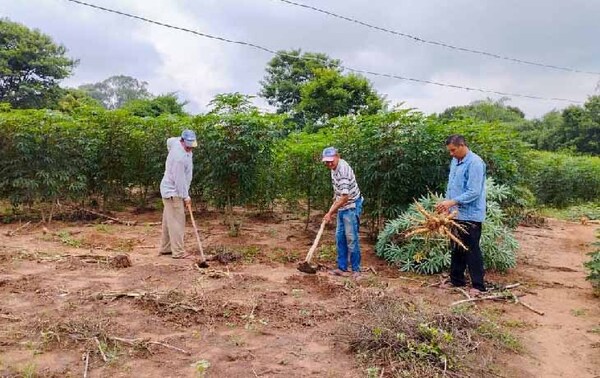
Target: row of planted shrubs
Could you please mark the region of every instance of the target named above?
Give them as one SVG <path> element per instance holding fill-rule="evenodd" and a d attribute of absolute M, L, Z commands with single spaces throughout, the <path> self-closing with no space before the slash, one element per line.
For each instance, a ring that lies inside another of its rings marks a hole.
<path fill-rule="evenodd" d="M 319 152 L 326 146 L 335 145 L 352 165 L 366 198 L 366 211 L 374 230 L 381 229 L 381 220 L 394 218 L 417 197 L 444 189 L 449 161 L 443 142 L 448 134 L 461 133 L 467 137 L 472 148 L 486 160 L 489 174 L 499 183 L 514 187 L 528 182 L 542 202 L 561 204 L 561 186 L 569 192 L 562 194 L 570 202 L 590 199 L 598 194 L 597 158 L 577 158 L 547 153 L 531 153 L 510 127 L 502 124 L 487 124 L 464 120 L 446 123 L 411 110 L 400 110 L 368 116 L 347 116 L 333 119 L 310 132 L 292 132 L 284 116 L 260 113 L 255 109 L 211 113 L 197 116 L 163 116 L 156 118 L 140 118 L 123 111 L 103 111 L 83 112 L 70 115 L 43 110 L 0 110 L 0 199 L 7 199 L 16 206 L 72 201 L 94 201 L 106 206 L 128 199 L 143 205 L 157 192 L 164 168 L 166 137 L 178 135 L 185 127 L 197 131 L 200 147 L 194 155 L 195 167 L 192 191 L 196 199 L 222 207 L 244 205 L 269 208 L 277 199 L 325 209 L 331 201 L 330 173 L 319 163 Z M 557 181 L 556 194 L 547 196 L 545 180 L 560 179 L 570 182 L 571 188 Z M 546 164 L 553 156 L 565 160 L 564 165 Z M 581 168 L 569 170 L 574 161 Z M 549 166 L 565 167 L 557 170 L 548 170 Z M 524 172 L 526 160 L 531 163 Z"/>

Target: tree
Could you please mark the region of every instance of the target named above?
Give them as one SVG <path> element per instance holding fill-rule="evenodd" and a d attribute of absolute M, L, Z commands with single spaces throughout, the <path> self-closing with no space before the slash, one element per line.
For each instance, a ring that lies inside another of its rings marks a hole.
<path fill-rule="evenodd" d="M 72 88 L 63 89 L 63 96 L 57 101 L 56 109 L 64 113 L 70 114 L 90 112 L 104 111 L 103 107 L 98 100 L 94 99 L 85 92 L 81 90 Z"/>
<path fill-rule="evenodd" d="M 78 61 L 66 56 L 66 50 L 64 46 L 55 44 L 51 38 L 37 30 L 31 30 L 21 24 L 12 22 L 7 19 L 0 19 L 0 102 L 9 102 L 13 108 L 40 108 L 53 106 L 63 93 L 58 84 L 60 80 L 70 76 Z"/>
<path fill-rule="evenodd" d="M 495 121 L 516 123 L 520 124 L 525 122 L 525 114 L 519 108 L 506 105 L 509 98 L 504 97 L 495 101 L 490 98 L 472 102 L 468 105 L 450 107 L 440 114 L 439 117 L 442 121 L 449 121 L 459 119 L 471 118 L 478 121 L 493 122 Z"/>
<path fill-rule="evenodd" d="M 297 107 L 298 111 L 303 112 L 307 119 L 314 122 L 323 121 L 335 117 L 353 114 L 358 115 L 374 114 L 383 108 L 384 103 L 382 98 L 376 93 L 367 79 L 356 74 L 343 75 L 336 70 L 326 69 L 315 69 L 314 78 L 301 86 L 301 100 Z"/>
<path fill-rule="evenodd" d="M 111 110 L 121 108 L 127 101 L 142 99 L 151 99 L 152 95 L 147 89 L 148 82 L 140 81 L 130 76 L 116 75 L 98 83 L 80 85 L 79 89 L 86 91 L 92 97 L 100 101 L 106 109 Z"/>
<path fill-rule="evenodd" d="M 584 103 L 583 107 L 574 105 L 568 107 L 561 112 L 554 110 L 546 114 L 540 119 L 533 120 L 530 125 L 523 125 L 519 127 L 522 138 L 538 149 L 554 151 L 564 149 L 570 150 L 576 152 L 594 155 L 600 155 L 600 96 L 592 96 Z"/>
<path fill-rule="evenodd" d="M 123 105 L 123 109 L 128 111 L 135 116 L 144 117 L 156 117 L 163 114 L 185 115 L 185 112 L 183 108 L 187 103 L 187 101 L 179 102 L 176 93 L 169 93 L 150 99 L 137 99 L 129 101 Z"/>
<path fill-rule="evenodd" d="M 600 155 L 600 96 L 592 96 L 585 102 L 583 107 L 575 106 L 571 106 L 562 111 L 563 121 L 562 128 L 558 130 L 556 138 L 560 140 L 565 147 L 571 147 L 580 152 L 595 155 Z"/>
<path fill-rule="evenodd" d="M 252 105 L 251 100 L 252 96 L 242 94 L 238 92 L 233 93 L 228 93 L 218 94 L 208 103 L 212 108 L 209 114 L 225 115 L 229 115 L 252 112 L 257 112 L 259 109 Z"/>
<path fill-rule="evenodd" d="M 267 74 L 262 82 L 261 80 L 262 89 L 259 94 L 266 99 L 270 105 L 277 107 L 277 113 L 291 113 L 301 100 L 301 86 L 315 77 L 314 71 L 317 69 L 329 69 L 337 72 L 341 72 L 340 65 L 340 61 L 336 59 L 332 59 L 325 54 L 319 53 L 301 53 L 301 50 L 293 50 L 291 51 L 280 51 L 268 64 L 266 69 Z"/>

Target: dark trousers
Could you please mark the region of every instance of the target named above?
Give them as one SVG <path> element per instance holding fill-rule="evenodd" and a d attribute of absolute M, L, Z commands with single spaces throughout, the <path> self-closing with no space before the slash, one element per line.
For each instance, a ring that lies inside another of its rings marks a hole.
<path fill-rule="evenodd" d="M 451 283 L 455 286 L 466 286 L 464 271 L 468 268 L 472 286 L 478 290 L 485 291 L 484 278 L 484 270 L 482 253 L 479 245 L 480 241 L 482 226 L 482 222 L 462 221 L 455 221 L 467 231 L 463 232 L 456 228 L 453 231 L 454 235 L 469 249 L 467 251 L 456 243 L 452 241 L 451 246 L 452 249 L 450 273 Z"/>

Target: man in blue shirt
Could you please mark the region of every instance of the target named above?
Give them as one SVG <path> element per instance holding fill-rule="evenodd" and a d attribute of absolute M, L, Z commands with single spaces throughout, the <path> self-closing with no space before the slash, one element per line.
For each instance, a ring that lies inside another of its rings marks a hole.
<path fill-rule="evenodd" d="M 482 224 L 485 218 L 486 208 L 486 192 L 485 188 L 486 166 L 482 159 L 477 155 L 469 150 L 464 137 L 460 135 L 452 135 L 446 139 L 446 147 L 452 158 L 448 184 L 445 200 L 436 205 L 436 211 L 449 213 L 455 211 L 459 212 L 455 221 L 464 228 L 466 232 L 456 229 L 452 231 L 466 247 L 467 251 L 456 243 L 452 243 L 450 275 L 450 282 L 441 287 L 460 287 L 466 284 L 464 274 L 466 268 L 468 268 L 472 286 L 469 294 L 476 295 L 486 291 L 484 283 L 484 270 L 482 254 L 480 247 Z"/>

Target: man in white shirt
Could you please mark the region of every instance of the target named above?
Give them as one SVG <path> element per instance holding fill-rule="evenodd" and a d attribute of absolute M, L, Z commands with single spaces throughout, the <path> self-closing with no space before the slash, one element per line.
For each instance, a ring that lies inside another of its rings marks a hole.
<path fill-rule="evenodd" d="M 184 130 L 181 137 L 172 137 L 167 140 L 168 154 L 165 165 L 165 173 L 160 185 L 161 194 L 164 207 L 162 221 L 162 237 L 159 255 L 170 255 L 174 258 L 185 258 L 184 242 L 185 226 L 185 207 L 192 202 L 189 193 L 193 172 L 192 149 L 197 147 L 196 134 L 191 130 Z"/>

